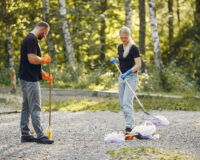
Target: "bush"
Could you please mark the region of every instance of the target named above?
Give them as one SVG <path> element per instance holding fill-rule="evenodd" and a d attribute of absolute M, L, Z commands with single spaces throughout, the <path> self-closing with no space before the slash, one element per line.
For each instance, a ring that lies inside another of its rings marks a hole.
<path fill-rule="evenodd" d="M 0 66 L 0 85 L 3 86 L 10 86 L 11 82 L 10 81 L 10 69 L 9 68 L 5 68 L 3 65 L 1 68 Z"/>
<path fill-rule="evenodd" d="M 84 65 L 82 64 L 80 64 L 76 67 L 72 68 L 68 66 L 64 65 L 53 67 L 52 68 L 51 74 L 53 75 L 53 87 L 56 88 L 64 88 L 83 89 L 103 90 L 105 90 L 115 88 L 116 88 L 116 85 L 117 79 L 113 72 L 108 72 L 105 70 L 101 68 L 96 69 L 92 71 L 90 71 L 86 70 Z M 48 83 L 45 81 L 44 80 L 41 84 L 42 87 L 48 87 Z M 43 67 L 44 70 L 47 71 L 46 67 Z"/>
<path fill-rule="evenodd" d="M 152 74 L 142 73 L 140 75 L 140 80 L 139 89 L 143 91 L 159 91 L 176 92 L 180 92 L 184 91 L 191 92 L 196 90 L 196 88 L 195 81 L 188 78 L 187 74 L 184 71 L 181 67 L 177 67 L 175 61 L 172 62 L 166 66 L 163 67 L 161 75 L 161 79 L 160 81 L 158 74 L 155 72 L 150 73 Z"/>

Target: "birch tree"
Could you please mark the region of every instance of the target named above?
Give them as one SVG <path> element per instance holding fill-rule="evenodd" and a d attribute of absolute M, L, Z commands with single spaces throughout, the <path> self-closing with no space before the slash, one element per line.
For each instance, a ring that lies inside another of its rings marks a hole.
<path fill-rule="evenodd" d="M 132 6 L 131 1 L 133 0 L 125 0 L 125 24 L 132 32 Z"/>
<path fill-rule="evenodd" d="M 150 20 L 151 30 L 151 34 L 153 42 L 154 58 L 155 63 L 157 72 L 159 75 L 161 71 L 161 63 L 160 48 L 160 43 L 157 27 L 157 23 L 155 15 L 155 5 L 154 0 L 148 0 L 149 12 Z"/>
<path fill-rule="evenodd" d="M 10 28 L 9 17 L 7 13 L 7 7 L 6 0 L 2 0 L 3 14 L 3 20 L 6 26 L 6 51 L 8 52 L 9 62 L 10 71 L 11 81 L 11 93 L 15 93 L 16 91 L 16 78 L 14 66 L 14 62 L 12 49 L 11 40 L 11 33 Z"/>
<path fill-rule="evenodd" d="M 74 48 L 73 48 L 70 34 L 68 24 L 66 17 L 66 9 L 65 0 L 59 0 L 60 10 L 59 8 L 60 14 L 60 15 L 62 26 L 63 35 L 64 35 L 65 46 L 67 50 L 66 58 L 67 57 L 68 59 L 71 66 L 72 64 L 72 67 L 75 62 L 74 52 Z"/>
<path fill-rule="evenodd" d="M 50 55 L 54 61 L 55 62 L 54 56 L 55 52 L 54 46 L 51 34 L 51 30 L 50 30 L 46 38 L 46 42 L 48 46 L 48 50 Z M 43 4 L 43 17 L 44 21 L 46 21 L 50 26 L 49 13 L 50 8 L 49 5 L 49 0 L 42 0 Z"/>
<path fill-rule="evenodd" d="M 173 52 L 173 0 L 168 0 L 168 21 L 169 35 L 169 42 L 170 54 L 174 53 Z"/>

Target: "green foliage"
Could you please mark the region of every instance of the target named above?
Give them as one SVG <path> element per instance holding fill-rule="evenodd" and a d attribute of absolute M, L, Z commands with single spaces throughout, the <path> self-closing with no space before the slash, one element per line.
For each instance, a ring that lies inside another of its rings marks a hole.
<path fill-rule="evenodd" d="M 5 67 L 0 65 L 1 66 L 0 69 L 0 86 L 9 86 L 11 84 L 10 75 L 10 71 L 7 67 L 6 69 Z"/>
<path fill-rule="evenodd" d="M 126 148 L 122 148 L 118 150 L 109 150 L 105 153 L 108 154 L 110 154 L 111 158 L 109 159 L 135 159 L 139 160 L 148 159 L 154 159 L 171 160 L 175 160 L 173 159 L 180 160 L 187 160 L 189 159 L 194 160 L 195 158 L 196 157 L 189 156 L 183 153 L 174 151 L 169 151 L 169 150 L 152 147 L 147 147 L 141 146 L 143 147 L 136 147 Z"/>
<path fill-rule="evenodd" d="M 83 89 L 110 90 L 117 89 L 117 76 L 117 72 L 114 66 L 110 65 L 109 61 L 111 57 L 117 57 L 117 47 L 120 43 L 118 35 L 118 31 L 125 23 L 125 18 L 124 1 L 117 0 L 113 1 L 107 1 L 107 7 L 105 11 L 102 7 L 102 1 L 96 1 L 88 0 L 84 1 L 76 0 L 66 0 L 67 18 L 73 46 L 76 60 L 79 65 L 72 71 L 68 65 L 67 57 L 65 57 L 66 48 L 64 47 L 64 43 L 62 29 L 59 12 L 59 5 L 58 0 L 50 0 L 50 23 L 55 51 L 53 62 L 53 68 L 52 73 L 54 77 L 53 87 L 62 88 L 76 88 Z M 169 54 L 168 34 L 168 10 L 166 1 L 156 0 L 156 16 L 158 24 L 158 29 L 161 46 L 162 58 L 164 65 L 162 75 L 162 80 L 160 81 L 156 72 L 154 63 L 153 46 L 151 37 L 151 33 L 149 21 L 148 8 L 146 18 L 146 53 L 142 58 L 146 65 L 146 72 L 140 74 L 140 83 L 139 87 L 141 91 L 183 91 L 200 90 L 200 67 L 199 62 L 200 56 L 199 52 L 200 48 L 199 42 L 200 36 L 194 20 L 195 4 L 195 0 L 179 0 L 179 6 L 181 20 L 179 25 L 175 9 L 174 12 L 174 50 L 173 55 Z M 42 20 L 42 1 L 32 0 L 21 1 L 7 0 L 7 12 L 6 19 L 9 23 L 11 31 L 11 42 L 15 65 L 16 73 L 18 72 L 20 55 L 20 46 L 23 39 L 33 28 L 37 22 Z M 0 75 L 0 85 L 9 85 L 9 76 L 6 69 L 9 67 L 8 54 L 5 48 L 6 30 L 4 13 L 2 7 L 2 3 L 0 3 L 1 10 L 0 11 L 0 32 L 1 36 L 0 43 L 0 70 L 5 72 Z M 137 46 L 138 45 L 139 37 L 138 1 L 132 2 L 133 8 L 132 36 Z M 103 17 L 106 23 L 105 38 L 105 63 L 101 62 L 100 58 L 102 45 L 100 39 L 102 38 L 100 33 L 101 29 L 101 21 Z M 42 51 L 42 55 L 48 54 L 48 48 L 45 40 L 39 41 Z M 47 83 L 43 81 L 42 86 L 47 87 Z M 178 7 L 175 1 L 174 7 Z"/>
<path fill-rule="evenodd" d="M 188 75 L 184 70 L 182 67 L 175 65 L 178 63 L 174 61 L 172 61 L 172 62 L 166 65 L 163 65 L 161 74 L 162 79 L 160 80 L 158 75 L 154 70 L 151 74 L 143 73 L 142 73 L 139 75 L 140 81 L 139 89 L 142 91 L 157 91 L 176 92 L 195 92 L 196 90 L 196 85 L 195 81 L 188 77 Z"/>
<path fill-rule="evenodd" d="M 116 89 L 117 86 L 115 85 L 117 80 L 115 76 L 112 72 L 105 72 L 102 68 L 96 69 L 93 70 L 93 72 L 89 72 L 86 68 L 84 64 L 79 64 L 79 65 L 73 68 L 69 66 L 65 65 L 62 65 L 58 67 L 51 67 L 52 69 L 51 73 L 53 77 L 53 88 L 65 88 L 84 89 L 102 90 L 115 89 Z M 41 84 L 42 87 L 48 87 L 48 83 L 45 81 L 44 80 Z M 47 71 L 46 66 L 45 67 L 44 65 L 43 70 Z"/>

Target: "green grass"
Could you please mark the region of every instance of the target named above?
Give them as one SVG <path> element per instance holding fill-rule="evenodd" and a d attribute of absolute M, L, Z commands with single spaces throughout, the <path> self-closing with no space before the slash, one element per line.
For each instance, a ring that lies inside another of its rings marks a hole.
<path fill-rule="evenodd" d="M 164 149 L 158 149 L 154 147 L 133 147 L 129 148 L 122 148 L 118 150 L 109 150 L 105 153 L 108 154 L 110 154 L 112 160 L 119 159 L 127 159 L 144 160 L 151 160 L 149 159 L 158 160 L 194 160 L 195 158 L 184 154 L 180 152 L 171 151 Z"/>
<path fill-rule="evenodd" d="M 120 110 L 119 103 L 117 100 L 109 100 L 105 101 L 105 100 L 92 101 L 87 99 L 83 99 L 75 100 L 75 98 L 70 98 L 69 101 L 65 102 L 66 101 L 52 101 L 52 110 L 55 111 L 70 111 L 74 112 L 81 111 L 88 111 L 93 112 L 99 110 L 104 111 L 108 110 L 113 112 L 117 112 Z M 43 110 L 48 111 L 49 107 L 48 101 L 43 101 L 42 108 Z"/>
<path fill-rule="evenodd" d="M 21 97 L 19 95 L 15 94 L 0 94 L 0 104 L 2 104 L 2 103 L 6 105 L 7 106 L 15 107 L 16 109 L 20 109 L 21 107 Z"/>
<path fill-rule="evenodd" d="M 98 110 L 103 111 L 104 111 L 108 110 L 112 112 L 116 112 L 120 111 L 120 109 L 119 100 L 115 99 L 111 99 L 103 100 L 105 99 L 95 100 L 81 99 L 77 100 L 73 97 L 66 102 L 67 101 L 52 101 L 52 110 L 55 111 L 71 111 L 75 112 L 80 111 L 88 111 L 93 112 Z M 195 111 L 200 111 L 200 99 L 190 98 L 182 98 L 184 99 L 178 98 L 170 98 L 152 97 L 146 96 L 144 97 L 139 97 L 145 108 L 145 109 L 150 110 L 174 110 Z M 44 111 L 48 111 L 49 106 L 48 101 L 47 101 L 42 100 L 42 107 Z M 137 112 L 140 108 L 136 100 L 134 100 L 134 108 Z"/>
<path fill-rule="evenodd" d="M 113 99 L 108 97 L 105 99 L 101 98 L 94 100 L 83 99 L 78 99 L 78 101 L 75 97 L 71 97 L 68 101 L 61 101 L 53 100 L 52 103 L 52 110 L 55 111 L 71 111 L 75 112 L 80 111 L 94 112 L 98 110 L 103 111 L 119 112 L 120 110 L 119 100 L 117 99 Z M 167 98 L 157 97 L 143 96 L 139 96 L 139 98 L 142 103 L 147 111 L 150 110 L 171 110 L 196 111 L 200 111 L 200 99 L 193 98 L 188 96 L 189 97 L 181 98 Z M 21 96 L 16 94 L 0 94 L 0 103 L 2 103 L 7 104 L 7 105 L 16 107 L 17 109 L 21 108 Z M 48 100 L 42 100 L 42 108 L 44 111 L 48 111 L 49 105 L 49 104 Z M 140 110 L 140 108 L 135 98 L 134 103 L 134 107 L 135 111 L 136 111 Z"/>
<path fill-rule="evenodd" d="M 193 111 L 200 111 L 200 99 L 192 98 L 193 97 L 177 98 L 172 98 L 154 97 L 147 96 L 143 97 L 141 96 L 139 97 L 141 101 L 146 109 L 163 110 L 176 110 Z M 138 103 L 134 99 L 135 108 L 138 109 L 139 107 Z"/>

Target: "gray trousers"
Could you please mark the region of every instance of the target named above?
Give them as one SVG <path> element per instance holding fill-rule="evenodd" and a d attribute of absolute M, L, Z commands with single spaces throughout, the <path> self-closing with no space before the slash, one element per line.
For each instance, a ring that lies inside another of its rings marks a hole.
<path fill-rule="evenodd" d="M 19 81 L 22 93 L 22 104 L 21 119 L 20 124 L 21 132 L 22 136 L 26 136 L 30 135 L 29 122 L 30 117 L 31 115 L 32 124 L 35 131 L 37 135 L 37 139 L 38 138 L 44 137 L 43 129 L 42 129 L 40 121 L 41 104 L 40 99 L 40 83 L 38 82 L 30 82 L 20 79 Z"/>
<path fill-rule="evenodd" d="M 133 128 L 134 121 L 133 116 L 133 100 L 134 96 L 133 94 L 124 80 L 119 76 L 118 82 L 119 96 L 120 102 L 120 106 L 124 115 L 125 119 L 125 124 L 126 128 Z M 137 73 L 132 73 L 126 77 L 126 79 L 134 91 L 136 90 L 138 82 L 138 77 Z"/>

